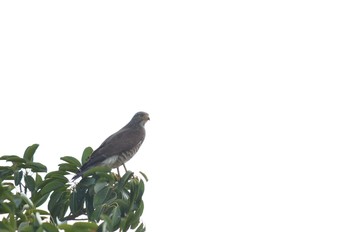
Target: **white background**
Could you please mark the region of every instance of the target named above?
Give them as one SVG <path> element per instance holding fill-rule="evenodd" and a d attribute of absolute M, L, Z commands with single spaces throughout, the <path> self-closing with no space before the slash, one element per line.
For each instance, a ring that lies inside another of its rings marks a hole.
<path fill-rule="evenodd" d="M 50 171 L 56 170 L 61 156 L 70 155 L 79 158 L 84 148 L 91 145 L 95 150 L 105 138 L 125 125 L 138 110 L 150 113 L 151 121 L 146 124 L 147 137 L 139 152 L 127 165 L 129 170 L 145 172 L 151 180 L 146 184 L 144 222 L 150 232 L 177 231 L 349 231 L 350 204 L 349 167 L 350 112 L 349 108 L 350 26 L 350 7 L 343 1 L 179 1 L 1 1 L 0 8 L 0 155 L 22 154 L 26 147 L 34 143 L 41 144 L 34 159 L 47 165 Z"/>

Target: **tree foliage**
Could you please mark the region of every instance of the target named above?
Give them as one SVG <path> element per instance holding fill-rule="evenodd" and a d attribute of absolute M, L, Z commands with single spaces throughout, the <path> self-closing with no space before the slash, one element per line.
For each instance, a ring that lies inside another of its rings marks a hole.
<path fill-rule="evenodd" d="M 8 161 L 9 166 L 0 166 L 0 231 L 18 231 L 22 232 L 41 231 L 56 232 L 60 231 L 73 232 L 80 231 L 84 232 L 97 231 L 115 231 L 119 229 L 122 232 L 132 229 L 137 232 L 146 231 L 140 220 L 144 207 L 142 198 L 145 188 L 143 179 L 147 180 L 146 174 L 141 173 L 142 179 L 128 170 L 121 178 L 105 167 L 95 167 L 86 172 L 78 184 L 72 183 L 69 179 L 72 173 L 76 173 L 79 167 L 86 162 L 93 150 L 88 146 L 84 151 L 80 161 L 70 156 L 65 156 L 60 159 L 64 162 L 59 164 L 58 170 L 47 173 L 46 165 L 34 161 L 34 156 L 39 144 L 34 144 L 26 149 L 22 157 L 14 155 L 1 156 L 0 160 Z M 38 207 L 40 207 L 48 206 L 46 211 Z"/>

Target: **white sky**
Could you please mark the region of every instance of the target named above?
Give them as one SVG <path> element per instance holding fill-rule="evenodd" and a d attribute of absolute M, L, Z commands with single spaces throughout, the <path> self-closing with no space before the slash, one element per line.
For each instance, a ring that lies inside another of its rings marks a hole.
<path fill-rule="evenodd" d="M 149 112 L 151 120 L 146 126 L 147 137 L 139 152 L 127 165 L 128 169 L 145 172 L 151 180 L 146 184 L 144 222 L 150 232 L 205 231 L 338 231 L 349 231 L 350 203 L 349 168 L 350 110 L 349 76 L 350 52 L 350 6 L 344 1 L 179 1 L 0 1 L 0 155 L 21 154 L 29 144 L 40 143 L 35 159 L 48 165 L 50 171 L 55 170 L 62 156 L 69 155 L 79 158 L 85 146 L 99 147 L 103 140 L 126 124 L 138 110 Z"/>

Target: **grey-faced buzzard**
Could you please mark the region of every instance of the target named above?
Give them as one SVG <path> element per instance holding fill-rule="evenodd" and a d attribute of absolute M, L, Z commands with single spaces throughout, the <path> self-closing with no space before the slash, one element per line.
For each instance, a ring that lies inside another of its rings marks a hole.
<path fill-rule="evenodd" d="M 148 114 L 144 112 L 137 112 L 133 117 L 130 122 L 117 132 L 108 137 L 92 154 L 86 163 L 85 162 L 77 173 L 71 180 L 74 180 L 81 176 L 84 172 L 93 167 L 98 166 L 106 166 L 112 168 L 117 168 L 119 173 L 119 166 L 123 165 L 126 171 L 125 165 L 124 164 L 134 156 L 140 147 L 143 142 L 145 138 L 145 130 L 144 126 L 146 122 L 150 119 Z"/>

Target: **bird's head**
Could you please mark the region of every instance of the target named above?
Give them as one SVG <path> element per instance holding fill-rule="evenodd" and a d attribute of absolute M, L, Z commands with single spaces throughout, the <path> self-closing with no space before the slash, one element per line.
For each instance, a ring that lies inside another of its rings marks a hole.
<path fill-rule="evenodd" d="M 133 117 L 131 121 L 136 124 L 141 124 L 139 125 L 144 126 L 147 121 L 150 120 L 149 115 L 148 113 L 144 112 L 139 112 L 137 113 L 133 116 Z"/>

